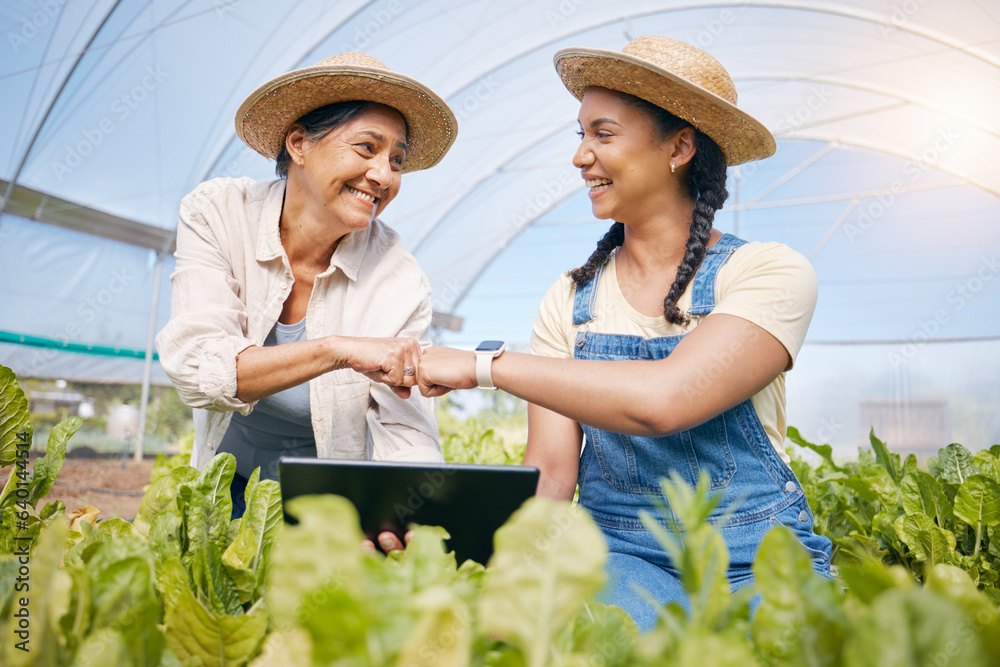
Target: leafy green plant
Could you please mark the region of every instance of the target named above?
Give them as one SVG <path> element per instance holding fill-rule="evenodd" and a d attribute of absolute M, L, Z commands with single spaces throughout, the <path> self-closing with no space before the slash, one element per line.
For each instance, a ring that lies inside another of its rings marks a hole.
<path fill-rule="evenodd" d="M 793 428 L 788 429 L 790 440 L 821 455 L 823 462 L 814 468 L 800 461 L 792 461 L 815 514 L 817 531 L 834 541 L 834 564 L 843 565 L 876 558 L 888 565 L 902 565 L 916 581 L 922 581 L 926 570 L 940 564 L 963 568 L 980 588 L 1000 599 L 996 586 L 1000 563 L 1000 445 L 973 454 L 960 444 L 951 443 L 928 461 L 928 470 L 920 470 L 913 454 L 901 459 L 871 432 L 872 451 L 860 451 L 858 461 L 838 465 L 833 460 L 828 446 L 810 444 Z"/>
<path fill-rule="evenodd" d="M 755 586 L 732 595 L 724 577 L 729 560 L 717 529 L 704 521 L 715 505 L 705 478 L 693 489 L 677 478 L 663 481 L 664 496 L 671 511 L 661 522 L 648 515 L 644 519 L 682 572 L 682 582 L 691 602 L 689 612 L 674 603 L 662 610 L 656 627 L 636 640 L 626 661 L 630 665 L 675 665 L 860 666 L 948 664 L 983 667 L 994 664 L 1000 652 L 1000 608 L 978 589 L 965 571 L 952 565 L 940 564 L 925 567 L 922 587 L 902 565 L 887 566 L 874 559 L 856 559 L 841 568 L 849 589 L 844 593 L 839 583 L 816 572 L 806 551 L 787 528 L 776 526 L 762 542 L 754 566 Z"/>
<path fill-rule="evenodd" d="M 8 476 L 26 492 L 5 494 L 0 528 L 0 665 L 312 666 L 479 667 L 726 665 L 823 666 L 960 664 L 964 667 L 986 667 L 1000 655 L 1000 610 L 988 574 L 1000 554 L 994 488 L 1000 468 L 996 450 L 973 455 L 956 444 L 944 449 L 925 472 L 878 444 L 855 463 L 838 465 L 824 446 L 805 444 L 825 459 L 816 469 L 794 461 L 823 528 L 833 531 L 846 594 L 837 582 L 815 573 L 808 555 L 790 532 L 778 526 L 763 540 L 754 569 L 756 585 L 732 594 L 727 580 L 728 550 L 716 527 L 706 521 L 717 501 L 704 480 L 693 488 L 678 479 L 663 482 L 663 518 L 644 517 L 678 567 L 691 604 L 665 606 L 654 629 L 641 635 L 624 611 L 597 603 L 592 596 L 603 586 L 604 540 L 587 513 L 574 505 L 535 499 L 525 504 L 495 535 L 495 553 L 489 563 L 459 562 L 442 547 L 447 534 L 438 527 L 418 527 L 406 550 L 385 556 L 364 551 L 356 511 L 346 500 L 331 496 L 298 498 L 287 505 L 299 524 L 285 525 L 277 484 L 253 475 L 246 488 L 247 513 L 231 522 L 230 486 L 235 466 L 231 455 L 218 455 L 199 472 L 179 460 L 159 459 L 134 522 L 111 519 L 70 531 L 61 502 L 35 508 L 54 482 L 75 424 L 69 421 L 49 441 L 45 458 L 18 469 L 16 439 L 31 436 L 27 411 L 12 374 L 0 369 L 0 453 L 9 451 Z M 468 451 L 486 454 L 490 434 L 478 423 L 467 427 L 478 440 Z M 30 651 L 18 649 L 24 613 L 30 618 Z"/>
<path fill-rule="evenodd" d="M 28 414 L 26 398 L 10 368 L 0 366 L 0 465 L 11 466 L 4 486 L 0 492 L 0 554 L 12 554 L 35 542 L 42 524 L 49 524 L 64 518 L 66 508 L 61 501 L 47 503 L 41 510 L 36 509 L 38 504 L 48 493 L 54 484 L 64 462 L 67 442 L 83 423 L 79 417 L 71 417 L 61 422 L 50 432 L 45 455 L 35 460 L 34 465 L 28 467 L 28 453 L 31 447 L 33 431 Z"/>
<path fill-rule="evenodd" d="M 526 443 L 507 444 L 496 432 L 493 427 L 489 427 L 476 416 L 465 421 L 457 430 L 441 436 L 441 449 L 445 460 L 455 463 L 470 463 L 496 465 L 518 465 L 523 461 Z"/>

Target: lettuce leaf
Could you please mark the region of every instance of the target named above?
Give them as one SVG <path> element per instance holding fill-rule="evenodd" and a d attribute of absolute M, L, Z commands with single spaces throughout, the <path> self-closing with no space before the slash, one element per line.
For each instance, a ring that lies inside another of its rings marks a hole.
<path fill-rule="evenodd" d="M 167 609 L 164 624 L 167 645 L 182 664 L 203 665 L 207 667 L 231 667 L 247 664 L 263 642 L 268 625 L 266 615 L 261 611 L 236 616 L 214 613 L 197 600 L 189 589 L 181 588 L 172 606 Z"/>
<path fill-rule="evenodd" d="M 480 631 L 505 638 L 522 651 L 530 667 L 546 664 L 551 642 L 605 582 L 603 567 L 607 552 L 602 534 L 585 511 L 575 506 L 535 497 L 526 502 L 495 535 L 495 551 L 487 567 L 480 609 Z"/>

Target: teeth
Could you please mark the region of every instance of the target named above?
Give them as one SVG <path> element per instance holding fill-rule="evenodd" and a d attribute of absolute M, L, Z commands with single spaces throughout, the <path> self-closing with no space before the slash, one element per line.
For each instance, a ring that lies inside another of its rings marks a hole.
<path fill-rule="evenodd" d="M 613 182 L 609 179 L 597 179 L 595 180 L 585 180 L 586 187 L 591 188 L 596 188 L 603 185 L 609 185 Z"/>
<path fill-rule="evenodd" d="M 366 193 L 364 193 L 354 188 L 347 186 L 348 190 L 357 197 L 366 201 L 373 203 L 377 200 L 375 197 Z"/>

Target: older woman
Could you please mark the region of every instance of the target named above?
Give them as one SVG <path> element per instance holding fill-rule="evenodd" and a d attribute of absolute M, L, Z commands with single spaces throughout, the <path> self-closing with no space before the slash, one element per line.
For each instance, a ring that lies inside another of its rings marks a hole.
<path fill-rule="evenodd" d="M 753 563 L 764 535 L 775 525 L 785 524 L 808 550 L 816 571 L 829 576 L 831 542 L 813 532 L 813 514 L 785 453 L 785 376 L 803 342 L 818 295 L 815 273 L 805 258 L 779 243 L 748 242 L 713 228 L 714 215 L 726 200 L 726 167 L 770 156 L 776 148 L 768 129 L 737 107 L 735 86 L 723 66 L 708 54 L 688 44 L 656 35 L 636 38 L 620 52 L 586 48 L 565 49 L 556 54 L 556 67 L 567 89 L 582 102 L 578 115 L 580 144 L 572 159 L 588 190 L 594 217 L 615 221 L 585 264 L 561 276 L 545 296 L 534 329 L 531 355 L 508 353 L 491 340 L 474 353 L 432 347 L 420 358 L 420 388 L 427 395 L 440 395 L 450 388 L 499 387 L 530 402 L 527 462 L 542 469 L 539 493 L 569 500 L 579 486 L 579 500 L 600 526 L 609 546 L 608 583 L 602 599 L 625 609 L 644 630 L 654 626 L 658 613 L 634 587 L 638 585 L 660 603 L 689 604 L 676 566 L 639 517 L 644 509 L 657 516 L 654 504 L 663 477 L 678 475 L 694 486 L 703 474 L 722 499 L 709 521 L 717 525 L 729 549 L 728 577 L 733 590 L 753 583 Z"/>
<path fill-rule="evenodd" d="M 356 459 L 442 461 L 431 400 L 410 391 L 421 346 L 429 345 L 430 291 L 425 275 L 394 232 L 376 218 L 399 192 L 401 173 L 432 167 L 448 152 L 457 132 L 456 118 L 446 104 L 426 87 L 361 53 L 348 53 L 280 76 L 262 85 L 244 101 L 236 116 L 237 135 L 250 147 L 276 162 L 277 181 L 219 178 L 199 185 L 181 204 L 170 321 L 156 339 L 162 365 L 186 403 L 195 409 L 196 440 L 191 464 L 200 467 L 217 452 L 231 452 L 237 459 L 237 475 L 233 482 L 234 516 L 242 514 L 246 480 L 258 466 L 262 478 L 275 478 L 277 457 L 287 455 Z"/>

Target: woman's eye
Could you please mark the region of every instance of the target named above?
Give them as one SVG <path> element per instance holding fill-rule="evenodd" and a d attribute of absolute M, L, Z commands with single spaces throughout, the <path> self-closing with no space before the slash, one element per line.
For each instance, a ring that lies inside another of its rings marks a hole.
<path fill-rule="evenodd" d="M 357 145 L 362 148 L 367 152 L 370 153 L 375 153 L 373 144 L 366 142 L 364 142 Z"/>
<path fill-rule="evenodd" d="M 401 170 L 402 165 L 404 160 L 400 157 L 396 157 L 391 160 L 393 166 L 396 171 Z"/>
<path fill-rule="evenodd" d="M 583 139 L 585 135 L 585 133 L 581 130 L 579 130 L 574 133 L 581 139 Z"/>

